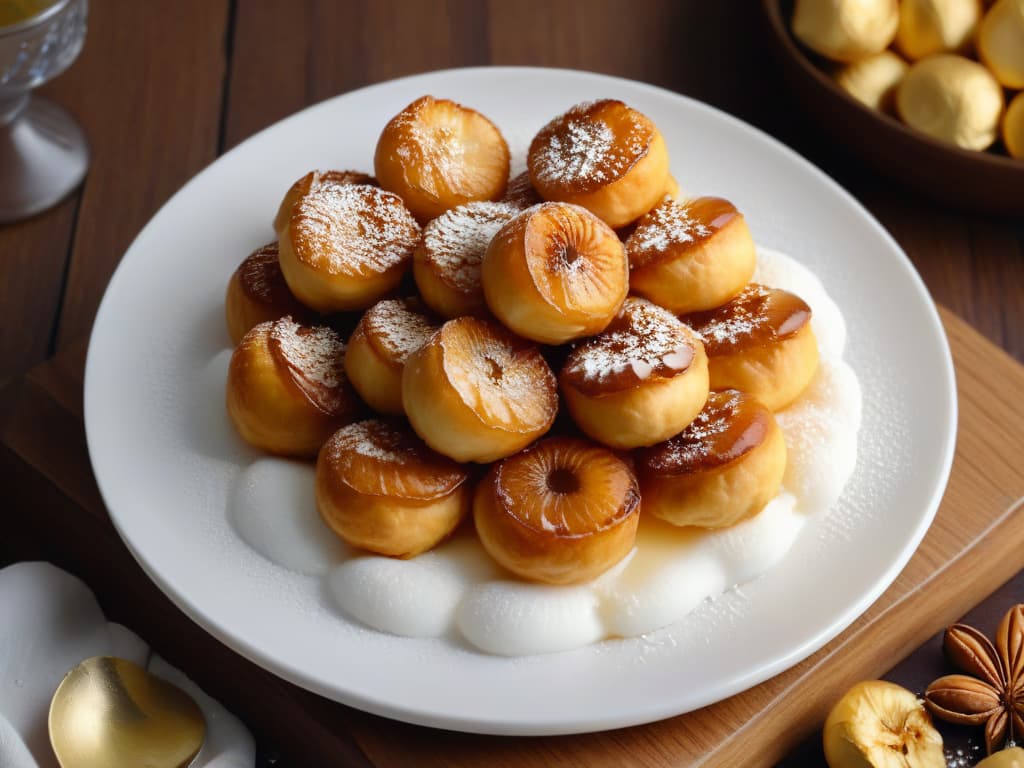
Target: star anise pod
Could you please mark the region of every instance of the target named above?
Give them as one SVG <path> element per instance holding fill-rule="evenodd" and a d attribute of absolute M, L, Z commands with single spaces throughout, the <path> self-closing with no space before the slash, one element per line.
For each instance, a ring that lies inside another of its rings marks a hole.
<path fill-rule="evenodd" d="M 925 693 L 926 705 L 933 715 L 949 722 L 970 725 L 985 725 L 986 750 L 991 754 L 1008 740 L 1024 740 L 1024 604 L 1017 604 L 1005 615 L 997 631 L 995 646 L 979 630 L 959 623 L 948 627 L 944 636 L 944 646 L 948 659 L 964 673 L 944 676 L 931 683 Z"/>

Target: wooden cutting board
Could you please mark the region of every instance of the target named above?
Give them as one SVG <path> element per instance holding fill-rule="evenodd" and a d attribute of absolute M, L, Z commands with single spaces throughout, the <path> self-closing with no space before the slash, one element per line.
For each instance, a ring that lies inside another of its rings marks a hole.
<path fill-rule="evenodd" d="M 596 734 L 539 738 L 492 737 L 452 733 L 389 721 L 327 701 L 284 682 L 244 660 L 207 635 L 169 603 L 141 571 L 117 537 L 107 517 L 90 470 L 81 417 L 81 390 L 85 348 L 81 343 L 8 387 L 0 399 L 0 485 L 14 502 L 0 535 L 0 560 L 47 558 L 81 576 L 97 592 L 109 616 L 136 629 L 161 653 L 243 718 L 264 742 L 279 750 L 284 760 L 299 765 L 410 766 L 684 766 L 770 766 L 819 726 L 832 702 L 855 680 L 878 676 L 1024 567 L 1024 513 L 1009 513 L 1010 504 L 1024 493 L 1024 368 L 949 312 L 942 312 L 956 365 L 960 407 L 960 426 L 955 460 L 946 496 L 922 545 L 897 580 L 858 621 L 816 654 L 786 672 L 750 690 L 702 710 L 652 724 Z"/>

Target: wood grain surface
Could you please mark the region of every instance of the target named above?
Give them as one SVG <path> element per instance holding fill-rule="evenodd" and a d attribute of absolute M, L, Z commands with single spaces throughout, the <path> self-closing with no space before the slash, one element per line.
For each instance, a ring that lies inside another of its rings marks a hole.
<path fill-rule="evenodd" d="M 437 0 L 179 0 L 173 3 L 91 0 L 88 37 L 83 54 L 69 71 L 41 90 L 79 116 L 92 144 L 93 163 L 83 187 L 54 209 L 24 223 L 0 227 L 0 483 L 6 492 L 0 561 L 46 557 L 88 580 L 111 617 L 129 624 L 279 748 L 291 765 L 390 766 L 591 766 L 768 765 L 819 724 L 827 704 L 853 679 L 878 674 L 1021 567 L 1024 521 L 1000 514 L 1024 489 L 1023 372 L 1011 359 L 1024 360 L 1024 223 L 938 207 L 866 170 L 855 158 L 817 133 L 774 72 L 764 30 L 750 0 Z M 106 517 L 88 462 L 81 422 L 81 392 L 86 337 L 107 281 L 129 243 L 160 205 L 199 169 L 255 132 L 309 104 L 381 80 L 438 68 L 486 64 L 554 66 L 591 70 L 653 83 L 708 102 L 775 135 L 835 177 L 873 213 L 906 250 L 935 298 L 952 310 L 944 315 L 957 362 L 962 424 L 949 492 L 922 547 L 890 590 L 854 626 L 811 658 L 761 686 L 702 711 L 655 724 L 588 736 L 522 739 L 461 735 L 390 722 L 331 703 L 284 683 L 216 643 L 157 591 L 127 553 Z M 1002 354 L 956 317 L 960 317 L 1008 354 Z"/>
<path fill-rule="evenodd" d="M 819 726 L 832 702 L 855 680 L 878 676 L 1021 569 L 1024 546 L 1024 513 L 1009 514 L 1011 502 L 1024 495 L 1024 405 L 1024 368 L 947 311 L 943 313 L 957 371 L 961 423 L 950 483 L 937 517 L 916 554 L 893 585 L 860 619 L 823 649 L 786 672 L 746 692 L 696 712 L 652 724 L 596 734 L 545 738 L 509 738 L 459 734 L 393 722 L 334 704 L 281 681 L 222 646 L 184 616 L 151 584 L 117 537 L 106 514 L 88 464 L 81 415 L 83 344 L 73 345 L 0 394 L 9 411 L 0 417 L 0 487 L 10 488 L 15 514 L 0 543 L 0 559 L 47 558 L 83 577 L 96 592 L 109 616 L 128 624 L 150 640 L 155 650 L 182 668 L 244 719 L 262 739 L 276 745 L 289 765 L 392 766 L 640 766 L 652 768 L 687 765 L 770 766 Z"/>
<path fill-rule="evenodd" d="M 592 70 L 653 83 L 704 100 L 773 133 L 836 177 L 877 216 L 908 252 L 934 296 L 1019 360 L 1024 358 L 1024 222 L 961 213 L 936 206 L 866 171 L 860 163 L 816 132 L 773 70 L 767 36 L 751 0 L 555 0 L 437 0 L 183 0 L 173 3 L 139 3 L 132 0 L 92 0 L 85 51 L 70 70 L 42 90 L 79 116 L 93 145 L 93 163 L 83 188 L 65 203 L 31 221 L 0 228 L 0 381 L 24 370 L 87 334 L 110 274 L 133 237 L 170 194 L 218 154 L 275 121 L 311 103 L 380 80 L 445 67 L 492 64 L 556 66 Z"/>
<path fill-rule="evenodd" d="M 62 205 L 29 221 L 0 228 L 0 380 L 20 372 L 88 332 L 106 285 L 126 248 L 145 223 L 182 184 L 217 156 L 225 75 L 225 46 L 228 0 L 182 0 L 172 3 L 139 3 L 132 0 L 101 0 L 90 3 L 86 41 L 82 54 L 69 71 L 42 89 L 42 94 L 64 105 L 80 120 L 90 143 L 92 161 L 84 186 Z"/>

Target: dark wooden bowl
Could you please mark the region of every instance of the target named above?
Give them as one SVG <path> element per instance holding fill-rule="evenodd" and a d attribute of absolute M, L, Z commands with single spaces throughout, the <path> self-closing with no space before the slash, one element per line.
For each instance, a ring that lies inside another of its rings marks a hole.
<path fill-rule="evenodd" d="M 866 107 L 847 94 L 808 54 L 794 39 L 789 29 L 792 0 L 763 0 L 762 5 L 771 33 L 771 45 L 794 98 L 829 135 L 863 159 L 881 174 L 898 181 L 931 198 L 959 208 L 1006 216 L 1024 216 L 1024 161 L 988 152 L 969 151 L 943 143 L 909 128 L 893 117 Z"/>

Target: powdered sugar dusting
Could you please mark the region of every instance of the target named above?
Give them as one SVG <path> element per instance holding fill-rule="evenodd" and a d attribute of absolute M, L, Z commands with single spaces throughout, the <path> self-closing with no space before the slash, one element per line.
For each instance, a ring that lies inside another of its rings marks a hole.
<path fill-rule="evenodd" d="M 499 229 L 519 212 L 513 204 L 501 202 L 475 202 L 452 209 L 430 222 L 424 232 L 422 246 L 427 262 L 433 266 L 440 277 L 463 293 L 472 294 L 480 291 L 480 264 L 490 242 Z"/>
<path fill-rule="evenodd" d="M 340 335 L 331 328 L 324 326 L 305 326 L 297 323 L 289 316 L 273 322 L 270 331 L 270 344 L 272 352 L 288 369 L 296 383 L 313 403 L 327 413 L 336 414 L 343 411 L 346 403 L 345 390 L 346 379 L 343 368 L 345 345 Z"/>
<path fill-rule="evenodd" d="M 531 175 L 535 181 L 545 186 L 581 189 L 607 184 L 623 175 L 646 152 L 649 135 L 648 127 L 637 113 L 629 111 L 629 119 L 616 123 L 617 131 L 599 116 L 604 108 L 619 105 L 615 101 L 583 102 L 550 122 L 540 131 L 531 146 L 529 161 Z"/>
<path fill-rule="evenodd" d="M 419 302 L 414 299 L 393 299 L 379 302 L 364 313 L 363 322 L 367 332 L 398 363 L 404 364 L 409 355 L 421 347 L 440 326 L 428 315 L 419 309 Z"/>
<path fill-rule="evenodd" d="M 692 328 L 709 347 L 724 349 L 740 346 L 741 341 L 751 336 L 764 334 L 773 335 L 772 328 L 773 318 L 769 312 L 760 311 L 763 307 L 763 301 L 771 295 L 773 289 L 751 282 L 737 297 L 727 304 L 715 310 L 693 317 Z"/>
<path fill-rule="evenodd" d="M 449 493 L 468 479 L 468 473 L 462 466 L 432 450 L 407 428 L 396 422 L 371 419 L 346 425 L 329 439 L 322 450 L 329 474 L 362 493 L 387 496 L 399 499 L 430 499 Z"/>
<path fill-rule="evenodd" d="M 386 464 L 403 465 L 416 458 L 419 446 L 401 432 L 385 422 L 377 420 L 367 420 L 345 426 L 332 437 L 327 445 L 327 450 L 332 460 L 347 466 L 354 456 L 374 459 Z"/>
<path fill-rule="evenodd" d="M 741 338 L 749 335 L 767 320 L 763 317 L 749 315 L 747 316 L 728 317 L 718 320 L 714 320 L 701 328 L 699 334 L 704 340 L 718 344 L 735 343 Z"/>
<path fill-rule="evenodd" d="M 600 384 L 611 378 L 629 370 L 639 380 L 645 380 L 656 371 L 662 375 L 687 369 L 693 357 L 692 341 L 684 324 L 668 311 L 646 300 L 629 297 L 617 318 L 605 332 L 585 343 L 571 353 L 566 363 L 565 372 L 576 384 Z"/>
<path fill-rule="evenodd" d="M 648 454 L 647 465 L 653 472 L 668 472 L 703 462 L 712 453 L 716 440 L 729 429 L 742 397 L 740 393 L 733 390 L 721 393 L 706 405 L 692 422 L 678 435 L 670 439 Z"/>
<path fill-rule="evenodd" d="M 330 274 L 357 274 L 382 273 L 410 259 L 420 236 L 420 227 L 398 196 L 368 185 L 331 185 L 319 186 L 302 197 L 296 205 L 290 224 L 290 236 L 298 258 L 314 267 L 326 269 Z"/>
<path fill-rule="evenodd" d="M 638 226 L 625 242 L 631 269 L 640 266 L 656 256 L 663 254 L 673 247 L 698 241 L 710 235 L 712 230 L 703 223 L 690 217 L 690 211 L 667 196 L 660 204 L 642 218 Z"/>
<path fill-rule="evenodd" d="M 609 126 L 601 120 L 571 120 L 565 125 L 562 135 L 553 135 L 538 156 L 538 177 L 547 183 L 564 183 L 572 179 L 604 180 L 607 174 L 603 166 L 605 158 L 612 153 L 614 136 Z"/>
<path fill-rule="evenodd" d="M 376 180 L 371 176 L 362 172 L 350 170 L 312 170 L 293 184 L 288 193 L 288 197 L 293 197 L 297 200 L 303 195 L 313 192 L 325 187 L 333 186 L 356 185 L 354 184 L 377 186 Z"/>
<path fill-rule="evenodd" d="M 448 124 L 449 111 L 431 108 L 446 101 L 427 96 L 415 102 L 396 116 L 388 127 L 403 137 L 396 147 L 395 152 L 405 166 L 421 166 L 426 172 L 418 174 L 417 182 L 424 192 L 437 197 L 442 191 L 441 186 L 457 183 L 463 178 L 465 165 L 472 159 L 469 155 L 470 149 L 461 139 L 461 133 L 456 125 Z"/>
<path fill-rule="evenodd" d="M 492 653 L 536 654 L 577 648 L 605 637 L 633 637 L 592 647 L 593 659 L 607 653 L 638 666 L 683 653 L 701 653 L 703 646 L 735 635 L 770 582 L 753 582 L 748 597 L 728 586 L 749 581 L 777 565 L 795 540 L 801 557 L 816 553 L 816 542 L 802 542 L 797 537 L 812 512 L 822 516 L 834 501 L 804 483 L 795 489 L 785 482 L 783 492 L 758 515 L 724 531 L 704 532 L 674 528 L 653 518 L 640 521 L 635 552 L 592 584 L 558 588 L 512 580 L 484 552 L 470 525 L 431 552 L 406 561 L 354 552 L 342 554 L 346 561 L 331 574 L 328 591 L 343 620 L 332 615 L 323 625 L 347 643 L 350 632 L 364 638 L 370 630 L 358 623 L 408 636 L 443 638 L 440 642 L 424 646 L 429 650 L 456 642 L 453 658 L 465 658 L 467 646 Z M 793 464 L 815 455 L 819 459 L 803 473 L 810 478 L 831 477 L 826 484 L 837 494 L 847 476 L 835 468 L 835 445 L 849 442 L 856 454 L 856 426 L 849 417 L 861 399 L 858 387 L 820 386 L 821 407 L 837 418 L 820 421 L 836 434 L 803 438 L 781 423 Z M 318 616 L 325 610 L 324 581 L 305 579 L 279 592 L 281 597 Z M 862 503 L 884 514 L 886 508 L 878 503 L 876 479 L 899 480 L 892 467 L 911 466 L 901 452 L 896 461 L 885 461 L 885 472 L 869 473 L 871 500 Z M 227 358 L 211 379 L 217 386 L 202 390 L 201 398 L 220 405 Z M 277 590 L 282 571 L 251 567 L 262 588 Z M 463 336 L 454 352 L 464 361 L 476 359 L 477 342 Z M 383 634 L 368 639 L 397 653 L 410 642 Z M 362 476 L 409 477 L 409 470 L 374 472 L 372 460 L 357 473 Z M 493 335 L 524 355 L 528 347 L 495 326 Z M 534 668 L 544 660 L 534 655 L 508 662 L 518 669 Z M 249 551 L 223 549 L 248 567 Z M 779 279 L 771 283 L 795 290 L 801 283 Z M 234 546 L 235 537 L 226 524 L 220 537 Z M 204 511 L 224 501 L 219 496 L 202 502 Z M 802 439 L 818 448 L 794 449 L 793 441 Z M 785 257 L 771 253 L 763 258 L 786 265 Z M 217 467 L 219 462 L 201 461 L 204 472 Z M 805 269 L 794 262 L 779 275 Z M 191 401 L 175 399 L 175 412 L 195 410 L 176 406 Z M 895 440 L 897 450 L 903 451 L 910 441 Z M 827 519 L 852 513 L 842 508 Z M 296 482 L 310 486 L 311 480 L 303 475 Z M 896 399 L 885 398 L 886 407 L 896 407 Z M 802 415 L 798 420 L 801 432 L 808 422 Z M 818 312 L 818 295 L 808 295 Z M 823 369 L 839 362 L 824 358 Z M 178 439 L 175 431 L 168 430 L 168 440 Z M 873 427 L 888 422 L 872 418 Z M 223 428 L 234 439 L 228 421 Z M 822 549 L 826 556 L 836 548 Z"/>

